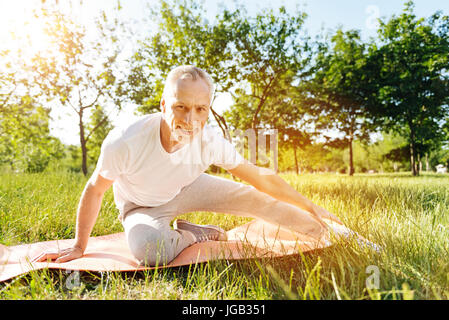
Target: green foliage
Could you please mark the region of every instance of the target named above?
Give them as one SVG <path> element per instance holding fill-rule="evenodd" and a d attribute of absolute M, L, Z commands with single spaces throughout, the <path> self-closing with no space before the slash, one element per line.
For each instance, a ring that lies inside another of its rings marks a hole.
<path fill-rule="evenodd" d="M 53 159 L 50 163 L 46 171 L 50 173 L 55 172 L 61 172 L 82 173 L 81 168 L 79 164 L 81 160 L 81 150 L 80 146 L 76 145 L 64 145 L 63 156 L 61 159 L 57 160 Z"/>
<path fill-rule="evenodd" d="M 235 84 L 231 93 L 234 99 L 234 104 L 223 115 L 232 130 L 246 130 L 251 129 L 256 139 L 254 147 L 255 159 L 249 159 L 261 166 L 260 158 L 264 157 L 259 151 L 259 134 L 267 130 L 274 129 L 278 131 L 278 141 L 280 153 L 293 147 L 293 153 L 297 158 L 296 149 L 311 143 L 310 134 L 303 128 L 308 124 L 304 117 L 305 111 L 302 107 L 295 84 L 307 77 L 310 68 L 311 50 L 309 46 L 309 39 L 305 34 L 303 26 L 307 15 L 302 12 L 287 13 L 283 6 L 276 12 L 271 9 L 252 17 L 248 17 L 243 9 L 238 9 L 232 12 L 224 11 L 223 18 L 229 19 L 231 33 L 229 37 L 232 41 L 235 52 L 233 62 L 239 71 L 235 78 Z M 295 167 L 299 168 L 296 160 Z"/>
<path fill-rule="evenodd" d="M 365 45 L 361 40 L 359 32 L 353 30 L 345 32 L 340 29 L 332 36 L 330 43 L 320 43 L 320 50 L 316 59 L 315 71 L 311 83 L 309 84 L 310 92 L 313 96 L 310 100 L 312 114 L 318 116 L 316 124 L 319 129 L 337 129 L 345 134 L 344 140 L 349 141 L 351 134 L 353 137 L 366 138 L 366 132 L 362 130 L 365 129 L 357 120 L 365 118 L 368 116 L 364 107 L 364 96 L 362 92 L 365 83 L 364 70 L 366 55 Z"/>
<path fill-rule="evenodd" d="M 121 76 L 121 71 L 118 65 L 118 57 L 122 48 L 118 38 L 119 28 L 123 27 L 116 19 L 111 21 L 103 12 L 102 16 L 96 20 L 96 37 L 92 40 L 87 37 L 86 27 L 76 22 L 72 16 L 62 13 L 57 4 L 44 4 L 41 9 L 36 11 L 36 16 L 45 24 L 47 33 L 53 44 L 43 52 L 40 52 L 33 57 L 30 69 L 34 77 L 34 82 L 38 85 L 46 99 L 55 103 L 60 107 L 70 108 L 77 115 L 79 122 L 82 172 L 86 175 L 87 171 L 88 149 L 87 144 L 94 131 L 100 128 L 107 121 L 97 121 L 101 125 L 91 127 L 91 132 L 87 132 L 85 116 L 92 108 L 109 104 L 113 105 L 120 109 L 122 100 L 120 85 L 124 80 Z"/>
<path fill-rule="evenodd" d="M 46 25 L 50 45 L 29 60 L 21 50 L 0 50 L 0 117 L 2 129 L 8 136 L 1 137 L 0 151 L 3 164 L 22 171 L 40 171 L 49 166 L 76 170 L 75 160 L 82 164 L 80 170 L 86 174 L 98 157 L 100 144 L 110 129 L 105 107 L 112 104 L 119 109 L 125 101 L 137 104 L 139 113 L 150 113 L 158 110 L 166 74 L 174 67 L 181 64 L 192 64 L 207 70 L 214 79 L 218 92 L 229 92 L 235 102 L 222 116 L 212 109 L 212 113 L 226 137 L 235 130 L 253 129 L 255 134 L 272 129 L 278 129 L 279 169 L 341 171 L 348 165 L 350 174 L 355 170 L 388 170 L 392 167 L 418 169 L 417 163 L 425 158 L 434 166 L 438 162 L 446 163 L 445 152 L 449 144 L 448 94 L 449 90 L 449 18 L 438 11 L 427 19 L 414 16 L 412 2 L 407 2 L 402 14 L 381 19 L 377 40 L 363 42 L 358 31 L 338 30 L 326 38 L 312 42 L 303 26 L 307 15 L 303 11 L 289 12 L 284 8 L 264 10 L 250 17 L 242 5 L 230 10 L 223 6 L 212 21 L 206 21 L 204 3 L 193 0 L 160 1 L 149 8 L 148 16 L 158 27 L 156 31 L 138 43 L 128 64 L 121 64 L 120 56 L 129 31 L 115 14 L 120 11 L 121 5 L 112 14 L 103 12 L 96 20 L 95 35 L 88 40 L 86 27 L 76 22 L 70 14 L 62 14 L 57 1 L 45 1 L 35 15 Z M 45 112 L 40 106 L 50 104 L 54 107 L 67 107 L 79 117 L 80 147 L 61 147 L 59 141 L 49 137 Z M 368 143 L 369 133 L 380 128 L 384 131 L 392 130 L 406 139 L 393 147 L 384 149 L 381 145 Z M 326 136 L 329 129 L 340 132 L 340 138 Z M 306 154 L 309 159 L 315 159 L 316 163 L 301 163 Z M 325 145 L 316 142 L 318 137 L 327 139 Z M 362 163 L 365 156 L 370 158 L 367 165 Z M 343 155 L 338 148 L 349 154 Z"/>
<path fill-rule="evenodd" d="M 48 126 L 50 118 L 49 114 L 50 110 L 42 106 L 39 92 L 36 92 L 34 83 L 30 79 L 27 73 L 27 60 L 25 55 L 20 49 L 16 50 L 0 50 L 0 58 L 2 62 L 0 66 L 0 166 L 7 170 L 13 170 L 17 172 L 39 172 L 44 171 L 51 159 L 61 159 L 63 146 L 58 139 L 50 136 Z"/>
<path fill-rule="evenodd" d="M 100 106 L 96 105 L 90 117 L 90 121 L 86 127 L 91 134 L 88 139 L 86 146 L 88 151 L 89 164 L 95 167 L 101 151 L 101 146 L 103 141 L 106 137 L 109 132 L 112 128 L 112 124 L 110 122 L 108 117 Z"/>
<path fill-rule="evenodd" d="M 254 17 L 248 17 L 243 10 L 237 10 L 233 12 L 225 12 L 223 17 L 229 17 L 232 32 L 230 36 L 235 48 L 235 63 L 239 71 L 235 79 L 236 84 L 233 96 L 235 103 L 225 115 L 232 127 L 242 129 L 264 127 L 272 128 L 276 126 L 286 127 L 292 124 L 292 119 L 297 120 L 299 106 L 294 101 L 295 96 L 294 83 L 303 79 L 308 73 L 310 66 L 310 53 L 309 40 L 304 31 L 304 22 L 307 14 L 300 12 L 288 13 L 283 6 L 276 12 L 271 9 L 259 13 Z M 289 119 L 288 124 L 276 120 L 285 119 Z"/>
<path fill-rule="evenodd" d="M 279 172 L 285 172 L 309 173 L 318 172 L 346 172 L 347 161 L 344 160 L 343 150 L 335 148 L 331 148 L 322 143 L 315 143 L 313 144 L 308 144 L 296 149 L 296 160 L 295 157 L 295 152 L 294 147 L 284 147 L 280 153 L 279 151 Z"/>
<path fill-rule="evenodd" d="M 354 145 L 354 164 L 356 172 L 360 172 L 365 173 L 370 171 L 379 172 L 395 172 L 408 169 L 409 149 L 408 150 L 407 140 L 399 135 L 394 133 L 383 133 L 382 138 L 376 142 L 368 144 L 357 141 Z"/>
<path fill-rule="evenodd" d="M 171 5 L 163 1 L 160 6 L 151 10 L 150 15 L 153 21 L 157 21 L 159 28 L 157 33 L 143 41 L 133 58 L 128 90 L 130 98 L 140 106 L 139 112 L 148 113 L 158 110 L 166 74 L 176 65 L 193 64 L 209 72 L 217 85 L 217 92 L 229 91 L 233 96 L 235 101 L 231 113 L 226 113 L 223 118 L 212 110 L 214 116 L 224 132 L 229 121 L 232 129 L 244 129 L 261 125 L 281 127 L 281 122 L 274 124 L 272 114 L 283 115 L 284 119 L 283 127 L 291 127 L 290 123 L 297 106 L 292 101 L 292 97 L 289 93 L 293 82 L 299 79 L 308 61 L 304 56 L 308 49 L 307 41 L 300 37 L 305 17 L 305 13 L 288 14 L 283 7 L 277 12 L 269 11 L 250 19 L 241 7 L 234 11 L 225 9 L 217 15 L 212 23 L 203 19 L 204 10 L 201 5 L 192 1 L 184 2 L 175 2 Z M 270 107 L 264 115 L 263 106 L 270 102 Z M 249 87 L 249 93 L 238 88 Z M 288 112 L 287 107 L 293 111 Z"/>
<path fill-rule="evenodd" d="M 37 105 L 35 101 L 28 96 L 24 96 L 15 104 L 4 105 L 0 113 L 0 164 L 7 164 L 7 167 L 17 172 L 41 172 L 45 170 L 50 160 L 63 158 L 63 145 L 57 138 L 50 136 L 48 125 L 49 121 L 49 110 L 41 106 Z"/>
<path fill-rule="evenodd" d="M 316 129 L 320 132 L 324 130 L 333 130 L 342 134 L 342 137 L 334 138 L 325 136 L 328 145 L 339 148 L 349 148 L 349 175 L 354 174 L 353 155 L 353 141 L 358 140 L 364 142 L 369 141 L 369 133 L 377 129 L 372 120 L 374 117 L 366 107 L 366 98 L 367 80 L 365 71 L 366 65 L 366 46 L 361 40 L 359 32 L 351 30 L 345 32 L 340 29 L 331 37 L 330 43 L 319 43 L 319 51 L 316 58 L 315 71 L 311 81 L 305 85 L 307 91 L 310 95 L 306 101 L 310 106 L 310 112 L 313 116 Z"/>
<path fill-rule="evenodd" d="M 440 164 L 444 165 L 449 171 L 449 147 L 445 147 L 447 148 L 442 148 L 431 152 L 429 155 L 429 164 L 433 171 L 434 169 L 435 171 L 435 167 Z"/>
<path fill-rule="evenodd" d="M 384 121 L 385 128 L 390 128 L 408 136 L 411 152 L 411 166 L 413 174 L 417 174 L 416 161 L 418 157 L 441 146 L 441 142 L 444 138 L 441 122 L 447 115 L 449 111 L 449 76 L 447 72 L 449 64 L 449 18 L 438 12 L 427 19 L 416 17 L 413 12 L 413 2 L 407 2 L 401 15 L 392 17 L 387 21 L 381 21 L 378 32 L 379 38 L 379 44 L 373 43 L 370 52 L 370 76 L 377 84 L 372 106 Z"/>
<path fill-rule="evenodd" d="M 150 9 L 149 18 L 158 24 L 158 32 L 140 42 L 139 47 L 131 60 L 130 73 L 128 79 L 128 86 L 124 88 L 132 102 L 138 104 L 139 113 L 151 113 L 159 110 L 165 79 L 169 71 L 176 66 L 190 64 L 206 70 L 212 77 L 216 85 L 216 92 L 227 91 L 232 85 L 237 73 L 235 67 L 232 63 L 232 55 L 229 36 L 229 27 L 226 18 L 219 19 L 213 24 L 203 19 L 205 9 L 195 1 L 175 1 L 171 4 L 165 1 L 161 1 L 159 6 L 155 6 Z M 213 110 L 214 116 L 219 117 Z M 220 123 L 220 119 L 216 120 Z"/>
<path fill-rule="evenodd" d="M 392 132 L 388 133 L 384 132 L 379 140 L 374 142 L 364 143 L 358 140 L 354 141 L 353 146 L 354 155 L 353 160 L 353 164 L 355 172 L 366 173 L 370 171 L 379 172 L 397 172 L 409 169 L 409 151 L 407 139 L 396 133 Z M 340 148 L 330 147 L 327 142 L 319 144 L 315 143 L 311 145 L 305 145 L 297 149 L 296 161 L 295 160 L 293 148 L 284 148 L 279 153 L 279 171 L 283 172 L 292 171 L 296 171 L 295 161 L 297 164 L 299 173 L 310 172 L 323 172 L 346 173 L 349 166 L 349 156 L 348 147 L 344 148 Z M 432 153 L 429 159 L 431 168 L 436 167 L 434 163 L 439 161 L 435 159 L 445 158 L 442 155 L 438 156 Z"/>

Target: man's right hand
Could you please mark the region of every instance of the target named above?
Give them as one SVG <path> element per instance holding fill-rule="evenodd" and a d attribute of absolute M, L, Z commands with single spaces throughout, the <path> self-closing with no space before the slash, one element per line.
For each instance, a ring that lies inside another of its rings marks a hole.
<path fill-rule="evenodd" d="M 77 227 L 74 246 L 57 251 L 53 250 L 46 251 L 36 256 L 31 260 L 34 262 L 43 262 L 49 260 L 55 260 L 56 263 L 61 263 L 70 261 L 82 257 L 88 241 L 90 233 L 94 225 L 100 209 L 103 196 L 105 192 L 113 183 L 113 181 L 104 178 L 95 171 L 87 183 L 83 191 L 78 208 L 77 217 Z"/>
<path fill-rule="evenodd" d="M 55 260 L 56 263 L 60 263 L 67 262 L 72 260 L 77 259 L 83 256 L 83 251 L 81 248 L 74 246 L 75 247 L 71 247 L 57 251 L 48 251 L 44 252 L 32 259 L 33 262 L 43 262 L 49 260 Z"/>

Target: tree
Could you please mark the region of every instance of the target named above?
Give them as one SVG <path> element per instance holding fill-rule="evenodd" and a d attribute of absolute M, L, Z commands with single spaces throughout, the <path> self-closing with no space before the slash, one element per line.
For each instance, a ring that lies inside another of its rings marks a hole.
<path fill-rule="evenodd" d="M 299 172 L 298 149 L 307 147 L 313 142 L 310 136 L 307 132 L 300 130 L 292 126 L 293 127 L 285 127 L 281 129 L 280 134 L 280 147 L 283 147 L 287 149 L 290 148 L 293 150 L 294 159 L 296 175 L 300 173 Z"/>
<path fill-rule="evenodd" d="M 88 143 L 94 132 L 107 122 L 106 116 L 87 132 L 85 117 L 91 109 L 109 104 L 121 109 L 122 96 L 116 93 L 122 93 L 119 89 L 122 79 L 118 62 L 121 46 L 118 36 L 118 28 L 124 26 L 116 19 L 110 22 L 103 11 L 102 17 L 96 20 L 97 36 L 94 40 L 89 40 L 86 31 L 86 27 L 77 23 L 69 16 L 59 11 L 57 6 L 45 5 L 35 14 L 46 23 L 46 31 L 54 44 L 45 52 L 41 52 L 34 57 L 32 71 L 35 75 L 35 81 L 41 88 L 50 101 L 60 106 L 70 108 L 78 117 L 80 144 L 82 156 L 82 173 L 87 176 Z"/>
<path fill-rule="evenodd" d="M 407 2 L 401 15 L 393 17 L 387 21 L 380 21 L 380 27 L 378 31 L 380 44 L 372 44 L 370 56 L 371 74 L 373 81 L 377 82 L 377 93 L 372 105 L 382 117 L 386 127 L 403 133 L 407 132 L 410 152 L 410 165 L 413 175 L 417 175 L 419 169 L 417 165 L 419 157 L 435 148 L 443 138 L 441 122 L 449 111 L 449 76 L 447 72 L 449 68 L 449 18 L 438 12 L 427 19 L 422 18 L 418 19 L 413 13 L 413 2 Z"/>
<path fill-rule="evenodd" d="M 366 108 L 366 92 L 368 85 L 365 71 L 366 53 L 365 45 L 361 40 L 359 32 L 352 30 L 344 32 L 340 29 L 332 36 L 330 44 L 324 43 L 319 44 L 320 49 L 317 56 L 314 75 L 308 85 L 309 96 L 307 100 L 312 114 L 315 120 L 315 126 L 318 131 L 331 130 L 341 133 L 342 137 L 335 138 L 325 137 L 329 146 L 340 148 L 349 148 L 349 175 L 354 175 L 353 146 L 354 140 L 369 141 L 369 133 L 377 129 L 373 121 L 368 121 L 373 119 Z"/>
<path fill-rule="evenodd" d="M 41 106 L 37 105 L 35 101 L 28 96 L 22 96 L 17 103 L 4 106 L 4 112 L 0 114 L 0 163 L 8 164 L 14 171 L 23 172 L 40 172 L 44 170 L 52 158 L 60 159 L 62 157 L 63 149 L 62 143 L 57 138 L 50 136 L 48 124 L 49 124 L 49 110 Z"/>
<path fill-rule="evenodd" d="M 52 158 L 61 159 L 63 150 L 62 143 L 56 138 L 50 135 L 49 130 L 50 110 L 46 108 L 39 102 L 40 94 L 36 92 L 34 84 L 27 75 L 26 60 L 21 49 L 17 50 L 4 50 L 0 52 L 1 65 L 0 72 L 0 164 L 5 164 L 15 171 L 20 172 L 40 172 L 44 170 Z"/>
<path fill-rule="evenodd" d="M 224 15 L 229 19 L 232 32 L 230 36 L 235 48 L 235 57 L 238 73 L 235 74 L 236 88 L 233 93 L 235 104 L 223 114 L 234 129 L 252 129 L 256 140 L 255 147 L 258 151 L 258 144 L 259 130 L 277 128 L 283 137 L 286 129 L 291 134 L 295 128 L 295 120 L 292 115 L 298 116 L 298 112 L 293 112 L 297 107 L 292 96 L 296 84 L 309 75 L 309 64 L 311 57 L 308 37 L 302 32 L 306 14 L 302 12 L 287 13 L 285 7 L 281 7 L 276 13 L 271 9 L 258 14 L 254 17 L 247 17 L 244 9 L 238 9 L 233 12 L 225 11 Z M 287 113 L 292 112 L 287 123 L 279 119 Z M 258 154 L 256 153 L 256 163 Z"/>
<path fill-rule="evenodd" d="M 444 165 L 449 171 L 449 147 L 447 146 L 446 146 L 434 151 L 429 154 L 429 166 L 434 169 L 437 165 L 441 164 Z"/>
<path fill-rule="evenodd" d="M 130 60 L 131 70 L 128 80 L 128 85 L 122 89 L 127 92 L 130 100 L 137 104 L 139 113 L 148 113 L 160 111 L 160 102 L 166 77 L 169 71 L 176 66 L 188 64 L 202 68 L 210 74 L 216 85 L 215 94 L 227 91 L 234 83 L 236 68 L 233 62 L 234 58 L 230 46 L 228 18 L 226 14 L 213 23 L 203 20 L 205 10 L 200 5 L 193 1 L 174 1 L 172 5 L 165 1 L 161 1 L 160 6 L 150 8 L 149 16 L 158 26 L 158 32 L 140 42 L 139 48 Z M 227 128 L 225 119 L 211 108 L 212 113 L 226 137 Z"/>
<path fill-rule="evenodd" d="M 104 111 L 100 106 L 96 106 L 92 113 L 90 117 L 90 121 L 86 127 L 88 131 L 92 133 L 87 142 L 88 156 L 90 163 L 95 164 L 99 157 L 101 150 L 101 146 L 103 141 L 113 127 L 107 115 Z"/>
<path fill-rule="evenodd" d="M 279 151 L 279 156 L 283 158 L 283 152 L 292 148 L 295 170 L 298 175 L 300 166 L 298 158 L 298 153 L 300 149 L 304 149 L 308 146 L 312 144 L 314 133 L 309 130 L 312 120 L 307 114 L 307 110 L 302 102 L 302 92 L 299 90 L 293 90 L 292 84 L 294 81 L 294 72 L 288 71 L 279 81 L 277 85 L 277 89 L 269 99 L 269 103 L 260 116 L 260 122 L 264 124 L 269 128 L 274 128 L 278 131 Z"/>

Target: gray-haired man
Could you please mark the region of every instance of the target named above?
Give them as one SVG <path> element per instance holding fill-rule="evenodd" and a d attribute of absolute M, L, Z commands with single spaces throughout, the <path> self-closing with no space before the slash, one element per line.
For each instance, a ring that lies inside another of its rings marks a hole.
<path fill-rule="evenodd" d="M 57 252 L 43 252 L 35 261 L 54 259 L 58 262 L 64 262 L 81 257 L 86 248 L 90 234 L 98 215 L 104 193 L 112 184 L 116 206 L 120 212 L 119 218 L 123 224 L 130 250 L 141 264 L 152 265 L 169 263 L 186 247 L 203 240 L 225 240 L 227 235 L 220 227 L 197 225 L 184 220 L 175 220 L 173 229 L 169 224 L 176 216 L 193 211 L 210 211 L 259 218 L 282 227 L 311 236 L 320 242 L 328 240 L 329 233 L 322 217 L 342 223 L 335 216 L 301 195 L 274 172 L 260 168 L 245 160 L 230 143 L 206 124 L 214 91 L 213 81 L 206 72 L 193 66 L 181 66 L 174 69 L 168 74 L 161 102 L 161 112 L 146 115 L 128 126 L 112 130 L 103 143 L 96 169 L 89 180 L 83 192 L 77 214 L 76 240 L 74 246 Z M 249 183 L 248 185 L 204 173 L 211 164 L 222 167 L 235 176 Z"/>

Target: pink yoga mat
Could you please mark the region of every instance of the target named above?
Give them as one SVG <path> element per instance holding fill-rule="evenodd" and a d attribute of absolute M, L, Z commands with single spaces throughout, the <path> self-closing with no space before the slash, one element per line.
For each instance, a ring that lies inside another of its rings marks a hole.
<path fill-rule="evenodd" d="M 139 266 L 128 248 L 124 233 L 117 233 L 108 235 L 90 238 L 83 257 L 65 263 L 43 262 L 31 262 L 31 258 L 48 249 L 62 249 L 70 246 L 74 243 L 74 239 L 56 240 L 7 247 L 0 244 L 0 281 L 4 281 L 30 271 L 47 268 L 86 271 L 133 271 L 151 269 L 155 268 Z M 224 259 L 235 260 L 240 259 L 284 256 L 327 247 L 319 243 L 308 236 L 280 229 L 278 227 L 259 220 L 254 220 L 244 225 L 237 227 L 227 232 L 228 241 L 209 241 L 195 244 L 185 249 L 170 263 L 164 267 L 175 267 L 204 262 L 216 259 Z M 326 222 L 343 229 L 348 229 L 342 225 L 327 221 Z"/>

